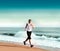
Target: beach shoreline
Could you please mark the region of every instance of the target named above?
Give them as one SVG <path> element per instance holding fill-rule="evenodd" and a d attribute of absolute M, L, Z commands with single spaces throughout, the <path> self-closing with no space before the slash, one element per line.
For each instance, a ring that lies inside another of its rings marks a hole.
<path fill-rule="evenodd" d="M 18 42 L 8 41 L 0 40 L 0 46 L 4 46 L 2 48 L 7 46 L 7 48 L 10 47 L 18 47 L 22 46 L 21 49 L 22 47 L 26 48 L 26 47 L 30 48 L 29 44 L 25 45 L 24 46 L 23 42 Z M 38 45 L 32 44 L 34 45 L 33 49 L 35 48 L 36 49 L 42 49 L 44 51 L 60 51 L 60 49 L 58 48 L 49 47 L 49 46 Z M 0 48 L 0 50 L 1 50 L 1 49 Z M 12 51 L 12 50 L 11 49 L 11 51 Z M 36 50 L 34 50 L 34 51 L 35 51 Z M 41 50 L 39 50 L 39 51 L 40 51 Z"/>
<path fill-rule="evenodd" d="M 41 48 L 32 47 L 34 48 L 32 48 L 28 46 L 21 45 L 14 43 L 2 42 L 0 42 L 0 50 L 3 51 L 21 51 L 19 50 L 24 51 L 49 51 Z"/>
<path fill-rule="evenodd" d="M 33 45 L 35 46 L 32 48 L 28 45 L 30 44 L 25 45 L 21 42 L 17 42 L 5 41 L 0 41 L 0 48 L 1 46 L 0 50 L 3 51 L 5 50 L 3 50 L 6 46 L 6 51 L 7 51 L 7 48 L 11 48 L 12 46 L 13 50 L 16 51 L 14 49 L 17 48 L 17 49 L 20 48 L 24 48 L 24 49 L 27 48 L 26 51 L 28 48 L 31 49 L 30 51 L 35 51 L 36 48 L 36 51 L 56 51 L 60 51 L 60 48 L 56 48 L 45 46 L 39 45 L 41 46 L 37 45 Z M 21 50 L 23 51 L 25 50 Z M 20 50 L 21 49 L 19 49 L 19 50 Z M 32 50 L 32 49 L 33 49 L 34 50 Z M 38 49 L 39 50 L 37 50 L 37 49 Z M 12 50 L 11 49 L 11 51 L 12 51 Z"/>

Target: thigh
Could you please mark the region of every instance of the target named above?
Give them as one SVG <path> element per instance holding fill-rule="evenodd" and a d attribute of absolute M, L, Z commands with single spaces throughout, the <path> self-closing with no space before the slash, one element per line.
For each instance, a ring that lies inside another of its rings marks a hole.
<path fill-rule="evenodd" d="M 31 33 L 33 32 L 28 32 L 27 30 L 27 36 L 31 36 Z"/>

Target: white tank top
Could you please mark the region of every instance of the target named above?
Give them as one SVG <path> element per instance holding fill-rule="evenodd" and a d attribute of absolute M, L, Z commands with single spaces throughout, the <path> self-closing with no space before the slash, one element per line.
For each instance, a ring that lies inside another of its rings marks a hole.
<path fill-rule="evenodd" d="M 27 27 L 27 31 L 32 31 L 32 26 L 30 22 L 30 24 L 28 23 Z"/>

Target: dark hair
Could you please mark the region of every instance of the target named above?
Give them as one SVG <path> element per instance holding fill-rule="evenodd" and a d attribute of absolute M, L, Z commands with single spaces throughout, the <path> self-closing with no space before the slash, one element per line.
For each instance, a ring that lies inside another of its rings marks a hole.
<path fill-rule="evenodd" d="M 31 21 L 31 19 L 29 19 L 28 22 L 29 24 Z"/>

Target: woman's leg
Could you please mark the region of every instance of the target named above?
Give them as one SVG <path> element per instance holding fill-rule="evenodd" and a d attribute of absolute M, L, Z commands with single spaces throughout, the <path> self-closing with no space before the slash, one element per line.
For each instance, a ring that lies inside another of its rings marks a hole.
<path fill-rule="evenodd" d="M 28 41 L 28 38 L 24 41 L 24 45 L 26 45 L 26 41 Z"/>
<path fill-rule="evenodd" d="M 33 46 L 31 43 L 31 33 L 33 32 L 29 32 L 29 41 L 30 47 L 34 47 Z"/>
<path fill-rule="evenodd" d="M 29 39 L 30 47 L 31 45 L 31 39 Z"/>
<path fill-rule="evenodd" d="M 30 47 L 34 47 L 33 46 L 31 43 L 31 39 L 29 39 Z"/>
<path fill-rule="evenodd" d="M 27 30 L 27 39 L 24 41 L 24 45 L 26 45 L 26 41 L 28 41 L 29 37 L 28 38 L 29 34 Z"/>
<path fill-rule="evenodd" d="M 25 41 L 25 42 L 28 41 L 28 37 Z"/>

